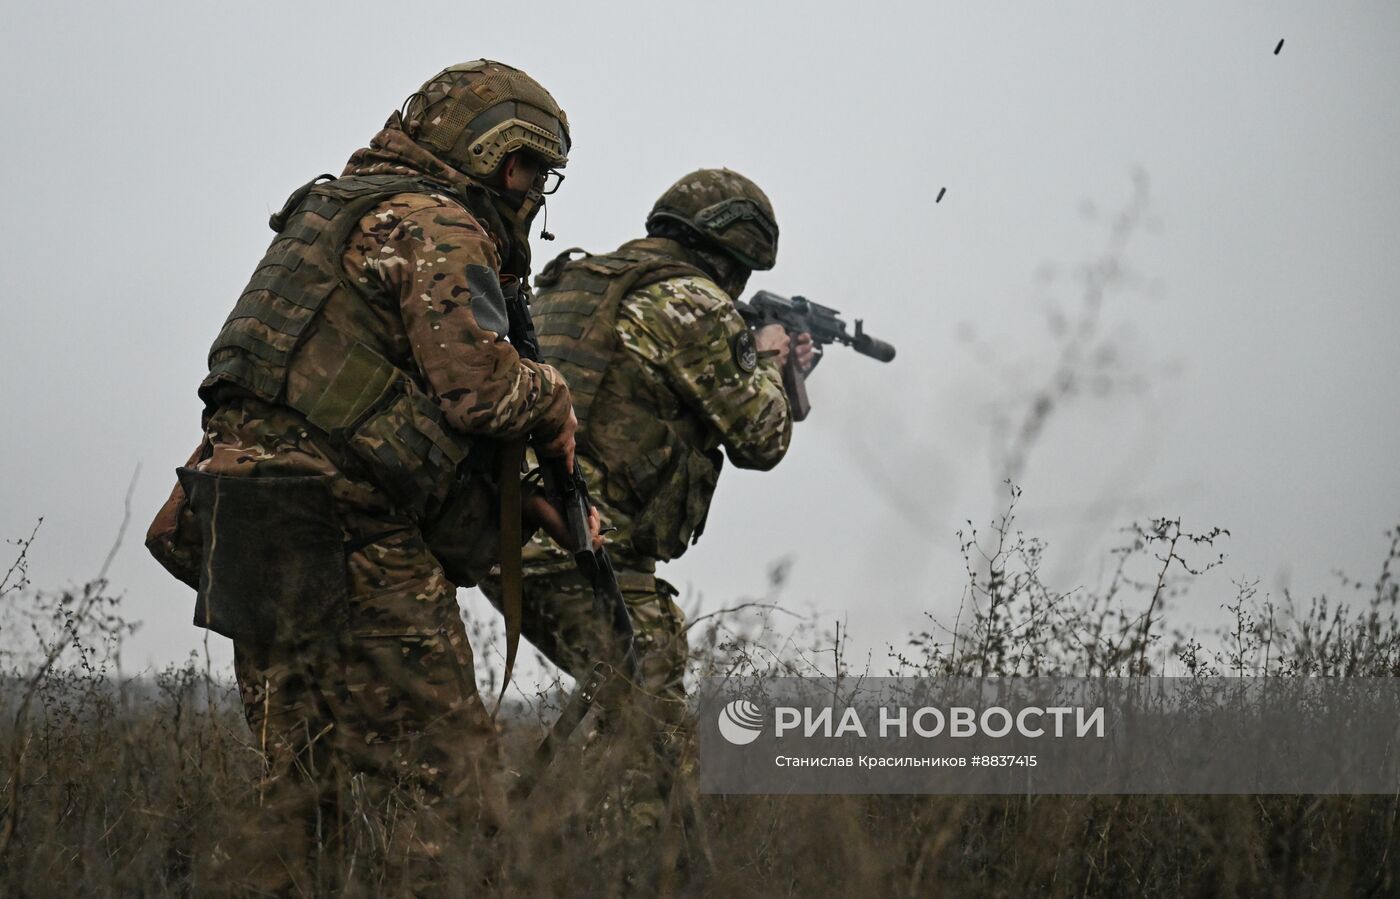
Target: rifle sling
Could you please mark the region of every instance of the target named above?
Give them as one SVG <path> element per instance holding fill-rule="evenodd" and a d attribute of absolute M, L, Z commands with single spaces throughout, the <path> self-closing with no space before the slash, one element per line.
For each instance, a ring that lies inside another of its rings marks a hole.
<path fill-rule="evenodd" d="M 516 796 L 520 799 L 528 798 L 539 778 L 549 767 L 558 751 L 569 739 L 600 697 L 611 692 L 615 688 L 624 687 L 628 682 L 606 662 L 598 661 L 592 667 L 587 676 L 580 681 L 549 731 L 537 748 L 527 771 L 523 772 L 515 791 Z M 611 702 L 610 698 L 603 701 L 604 709 Z"/>
<path fill-rule="evenodd" d="M 502 604 L 506 634 L 506 659 L 501 693 L 492 717 L 499 711 L 510 682 L 517 654 L 523 620 L 523 578 L 521 489 L 520 475 L 524 454 L 524 443 L 521 439 L 504 443 L 500 457 L 500 561 Z"/>

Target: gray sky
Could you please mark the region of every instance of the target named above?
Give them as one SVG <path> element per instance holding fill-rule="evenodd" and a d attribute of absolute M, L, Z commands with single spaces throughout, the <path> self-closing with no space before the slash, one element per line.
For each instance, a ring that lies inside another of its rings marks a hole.
<path fill-rule="evenodd" d="M 771 560 L 794 558 L 787 598 L 848 620 L 861 647 L 901 641 L 925 610 L 950 618 L 961 594 L 955 529 L 996 509 L 988 409 L 1044 378 L 1054 352 L 1045 321 L 1050 302 L 1074 309 L 1073 271 L 1103 251 L 1107 215 L 1127 202 L 1136 167 L 1150 176 L 1150 226 L 1135 235 L 1125 258 L 1142 283 L 1109 294 L 1102 314 L 1147 393 L 1078 400 L 1052 417 L 1023 477 L 1022 525 L 1049 540 L 1048 565 L 1062 588 L 1094 582 L 1101 536 L 1137 517 L 1181 514 L 1187 527 L 1230 527 L 1229 560 L 1179 611 L 1179 620 L 1208 619 L 1239 576 L 1307 591 L 1328 585 L 1332 568 L 1373 576 L 1387 527 L 1400 519 L 1396 334 L 1400 332 L 1400 6 L 1394 3 L 1123 4 L 531 3 L 508 15 L 504 4 L 73 3 L 13 4 L 0 45 L 6 139 L 0 147 L 6 325 L 1 331 L 0 535 L 18 537 L 46 515 L 31 567 L 35 583 L 54 587 L 95 573 L 116 531 L 131 470 L 141 464 L 132 531 L 111 572 L 144 628 L 126 649 L 128 670 L 183 658 L 202 638 L 188 623 L 193 596 L 150 561 L 139 538 L 199 433 L 198 384 L 209 344 L 267 242 L 266 218 L 299 183 L 340 167 L 417 85 L 443 66 L 484 55 L 523 67 L 548 87 L 569 113 L 576 141 L 565 188 L 549 205 L 558 244 L 536 244 L 539 261 L 572 244 L 602 251 L 636 235 L 655 195 L 688 169 L 725 164 L 755 178 L 774 200 L 783 233 L 778 267 L 750 286 L 805 295 L 858 317 L 900 349 L 889 367 L 836 348 L 811 382 L 814 408 L 782 466 L 767 474 L 725 471 L 704 540 L 666 574 L 708 609 L 761 589 Z M 469 615 L 487 613 L 479 597 L 464 595 Z"/>

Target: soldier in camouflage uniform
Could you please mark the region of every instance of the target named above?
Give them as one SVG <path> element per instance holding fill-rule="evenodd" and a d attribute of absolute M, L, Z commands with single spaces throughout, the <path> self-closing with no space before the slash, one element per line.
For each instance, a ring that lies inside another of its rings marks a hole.
<path fill-rule="evenodd" d="M 481 59 L 445 70 L 423 86 L 334 180 L 324 175 L 295 192 L 271 223 L 278 234 L 213 345 L 203 385 L 204 439 L 149 534 L 148 545 L 168 568 L 200 591 L 195 621 L 234 638 L 236 674 L 249 725 L 268 762 L 266 808 L 334 832 L 347 784 L 374 803 L 404 788 L 451 821 L 463 812 L 494 823 L 504 810 L 489 777 L 496 764 L 494 733 L 475 686 L 471 653 L 451 582 L 428 548 L 428 533 L 438 526 L 488 565 L 496 555 L 497 448 L 532 438 L 539 453 L 572 457 L 574 425 L 569 388 L 555 368 L 521 359 L 507 341 L 506 291 L 520 289 L 529 273 L 528 227 L 569 147 L 568 121 L 550 94 L 521 71 Z M 298 880 L 309 847 L 309 830 L 281 827 L 268 834 L 284 858 L 283 876 Z"/>
<path fill-rule="evenodd" d="M 565 252 L 542 271 L 532 307 L 543 356 L 569 380 L 579 421 L 578 455 L 609 533 L 608 546 L 634 623 L 646 691 L 651 694 L 672 748 L 684 721 L 684 675 L 688 654 L 684 617 L 675 600 L 677 590 L 655 574 L 657 562 L 678 558 L 701 534 L 725 454 L 739 468 L 769 470 L 781 460 L 789 447 L 792 419 L 780 372 L 790 349 L 788 335 L 776 324 L 752 333 L 733 304 L 753 270 L 773 267 L 779 234 L 769 199 L 753 182 L 730 170 L 709 168 L 686 175 L 664 193 L 647 218 L 648 238 L 630 241 L 606 256 Z M 523 636 L 576 679 L 595 659 L 608 657 L 608 632 L 596 614 L 589 589 L 567 554 L 551 540 L 540 536 L 527 547 Z M 632 815 L 657 820 L 663 804 L 634 794 Z M 811 363 L 811 337 L 802 334 L 791 345 L 804 369 Z M 482 590 L 498 604 L 499 585 L 485 580 Z"/>

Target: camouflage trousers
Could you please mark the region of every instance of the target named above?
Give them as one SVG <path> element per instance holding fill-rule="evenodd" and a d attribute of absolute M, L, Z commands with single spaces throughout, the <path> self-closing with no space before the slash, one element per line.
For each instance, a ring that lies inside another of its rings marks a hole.
<path fill-rule="evenodd" d="M 325 878 L 348 853 L 358 878 L 377 863 L 429 867 L 443 840 L 500 826 L 505 812 L 495 731 L 476 688 L 472 654 L 451 583 L 415 523 L 381 487 L 335 462 L 327 442 L 292 410 L 245 398 L 225 404 L 207 416 L 205 436 L 172 500 L 188 485 L 211 502 L 189 500 L 186 511 L 175 515 L 174 560 L 196 566 L 207 624 L 228 613 L 221 632 L 234 636 L 235 673 L 254 745 L 265 759 L 257 812 L 248 823 L 246 839 L 228 850 L 230 875 L 269 893 L 324 894 L 340 887 Z M 464 533 L 463 542 L 487 536 Z"/>
<path fill-rule="evenodd" d="M 498 827 L 504 818 L 504 800 L 493 778 L 499 768 L 494 732 L 474 683 L 472 655 L 455 597 L 456 587 L 447 581 L 415 527 L 399 527 L 352 548 L 346 557 L 349 598 L 343 622 L 332 630 L 283 645 L 262 647 L 235 642 L 235 669 L 248 725 L 267 762 L 258 835 L 277 857 L 263 860 L 262 884 L 326 882 L 306 868 L 316 860 L 331 861 L 348 846 L 362 858 L 385 857 L 432 859 L 438 837 Z"/>
<path fill-rule="evenodd" d="M 524 578 L 522 636 L 561 669 L 576 679 L 586 674 L 595 660 L 611 657 L 613 636 L 606 622 L 600 620 L 589 585 L 576 570 L 531 574 L 528 569 Z M 684 677 L 688 656 L 684 615 L 674 600 L 679 591 L 653 573 L 619 568 L 616 575 L 632 618 L 638 655 L 643 667 L 643 687 L 650 696 L 684 707 Z M 501 601 L 499 580 L 489 579 L 479 585 L 490 602 L 499 610 Z"/>
<path fill-rule="evenodd" d="M 601 805 L 604 817 L 625 820 L 626 836 L 641 840 L 652 839 L 664 822 L 672 783 L 691 729 L 686 708 L 684 680 L 688 657 L 684 615 L 674 600 L 679 591 L 650 572 L 619 568 L 616 575 L 632 619 L 638 656 L 642 666 L 642 696 L 631 706 L 633 730 L 620 765 L 621 781 Z M 526 573 L 523 588 L 522 635 L 556 665 L 576 680 L 586 675 L 595 661 L 613 657 L 613 634 L 596 609 L 591 589 L 577 571 Z M 500 608 L 500 582 L 491 578 L 479 585 L 493 605 Z"/>

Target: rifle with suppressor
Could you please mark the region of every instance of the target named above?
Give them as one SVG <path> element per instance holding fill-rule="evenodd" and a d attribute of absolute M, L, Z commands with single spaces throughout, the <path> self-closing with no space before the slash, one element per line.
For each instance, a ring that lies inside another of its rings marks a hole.
<path fill-rule="evenodd" d="M 538 461 L 547 499 L 563 513 L 569 536 L 567 548 L 592 592 L 595 608 L 616 641 L 612 659 L 596 659 L 588 674 L 582 678 L 551 729 L 537 749 L 531 768 L 523 773 L 517 792 L 527 796 L 539 774 L 548 766 L 559 746 L 566 741 L 600 696 L 606 695 L 605 708 L 631 685 L 639 683 L 641 673 L 632 621 L 606 548 L 594 545 L 588 523 L 592 506 L 587 481 L 576 462 L 570 471 L 562 458 L 540 457 Z M 542 360 L 525 289 L 506 293 L 510 342 L 521 358 L 537 362 Z"/>
<path fill-rule="evenodd" d="M 838 310 L 811 301 L 801 296 L 785 297 L 760 289 L 748 302 L 736 301 L 736 306 L 750 327 L 756 329 L 769 324 L 781 324 L 790 335 L 810 333 L 814 346 L 813 370 L 822 357 L 824 347 L 834 342 L 851 347 L 857 352 L 885 363 L 891 362 L 897 353 L 893 345 L 864 333 L 862 319 L 855 319 L 853 333 L 847 331 L 846 323 L 838 317 Z M 789 354 L 783 373 L 784 386 L 790 400 L 794 420 L 801 421 L 806 418 L 810 410 L 803 373 L 799 371 L 795 354 Z"/>

